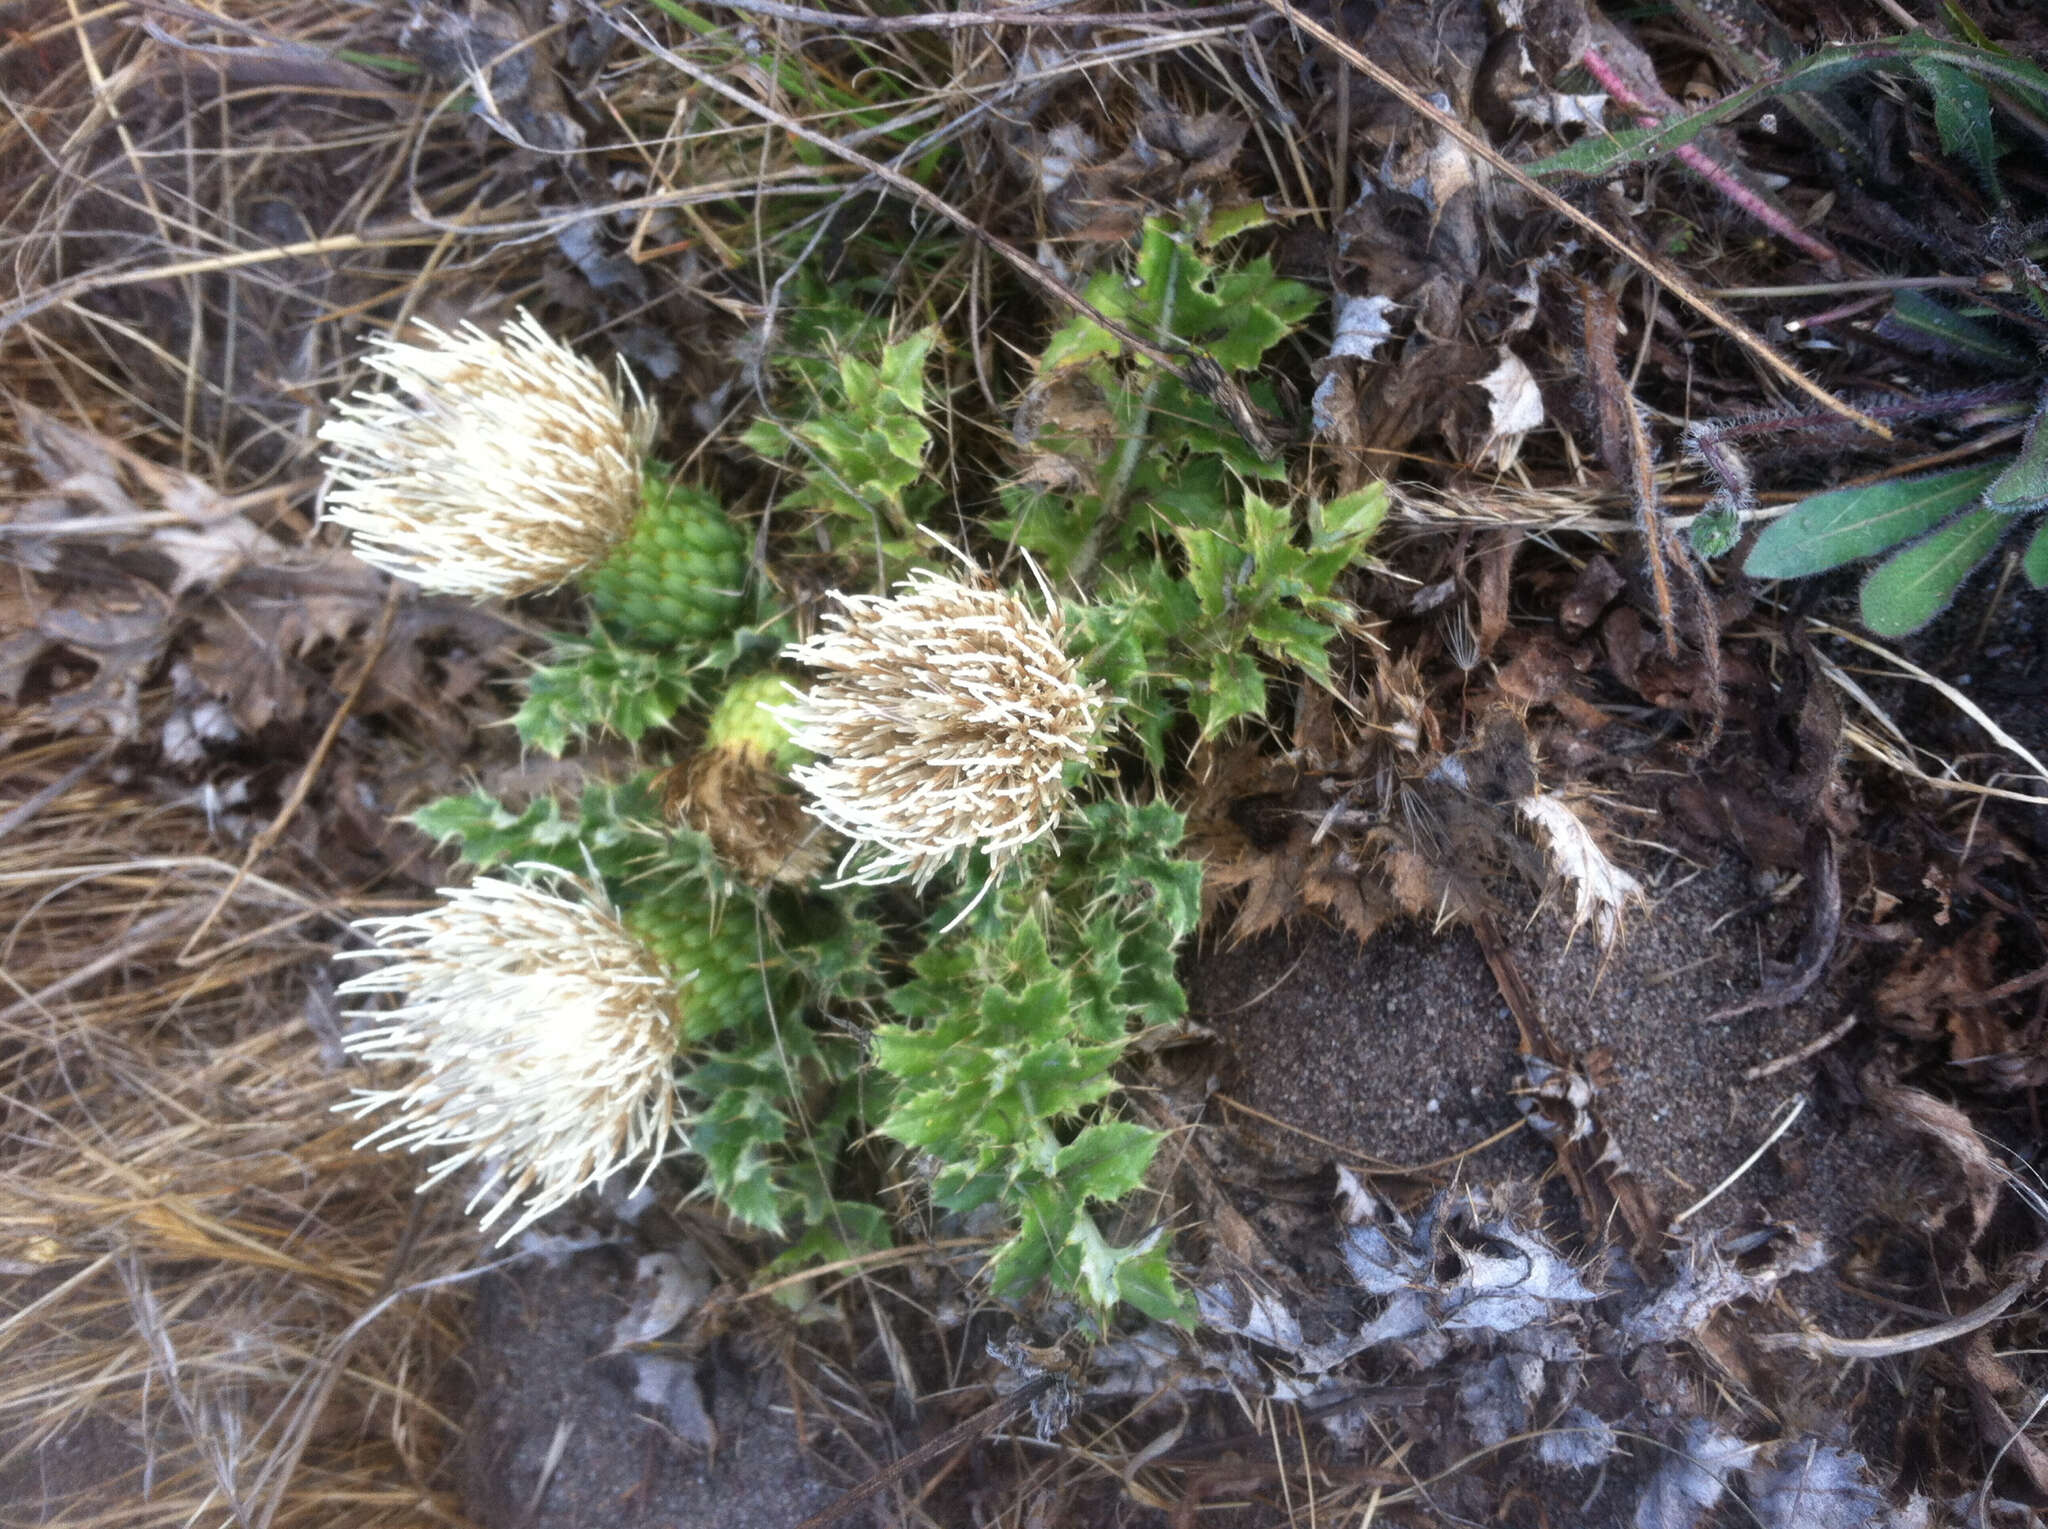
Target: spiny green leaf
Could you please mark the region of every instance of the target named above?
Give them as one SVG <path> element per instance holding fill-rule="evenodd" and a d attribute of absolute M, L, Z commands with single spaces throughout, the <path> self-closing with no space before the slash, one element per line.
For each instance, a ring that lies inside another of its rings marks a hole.
<path fill-rule="evenodd" d="M 438 842 L 459 839 L 464 859 L 482 870 L 537 861 L 585 877 L 593 864 L 615 899 L 628 904 L 644 889 L 671 884 L 679 876 L 710 876 L 716 861 L 703 837 L 685 829 L 672 832 L 664 827 L 651 788 L 651 773 L 620 784 L 595 784 L 586 788 L 573 815 L 552 798 L 538 799 L 516 813 L 483 792 L 443 797 L 418 810 L 409 821 Z"/>
<path fill-rule="evenodd" d="M 700 699 L 696 667 L 675 651 L 653 652 L 619 646 L 600 631 L 592 639 L 558 639 L 551 661 L 529 676 L 527 697 L 513 721 L 523 742 L 558 758 L 572 741 L 609 730 L 632 744 Z"/>
<path fill-rule="evenodd" d="M 1383 483 L 1374 483 L 1313 508 L 1311 515 L 1314 545 L 1318 548 L 1341 545 L 1355 551 L 1374 535 L 1383 521 L 1389 504 L 1388 490 Z"/>
<path fill-rule="evenodd" d="M 816 1217 L 793 1243 L 767 1265 L 763 1273 L 772 1278 L 795 1273 L 814 1266 L 837 1263 L 889 1247 L 891 1242 L 888 1218 L 879 1207 L 865 1203 L 833 1199 L 823 1215 Z"/>
<path fill-rule="evenodd" d="M 1885 636 L 1905 636 L 1922 628 L 1946 607 L 1961 583 L 1996 547 L 2012 521 L 1990 509 L 1968 512 L 1919 542 L 1892 555 L 1866 580 L 1861 597 L 1862 620 L 1872 631 Z"/>
<path fill-rule="evenodd" d="M 1247 495 L 1242 506 L 1242 513 L 1247 535 L 1246 549 L 1259 565 L 1268 565 L 1274 561 L 1277 553 L 1289 546 L 1292 533 L 1292 518 L 1286 506 L 1271 503 L 1257 495 Z"/>
<path fill-rule="evenodd" d="M 1084 1214 L 1077 1217 L 1069 1237 L 1069 1243 L 1079 1254 L 1077 1269 L 1079 1284 L 1078 1294 L 1098 1311 L 1106 1312 L 1114 1308 L 1118 1300 L 1118 1250 L 1108 1243 L 1092 1219 Z"/>
<path fill-rule="evenodd" d="M 1043 1203 L 1027 1203 L 1014 1236 L 994 1253 L 986 1270 L 990 1286 L 999 1298 L 1017 1300 L 1025 1296 L 1051 1272 L 1061 1251 L 1067 1246 L 1079 1208 L 1055 1198 Z"/>
<path fill-rule="evenodd" d="M 1212 531 L 1189 529 L 1182 531 L 1181 539 L 1189 560 L 1189 582 L 1199 598 L 1203 614 L 1213 620 L 1222 617 L 1232 604 L 1237 586 L 1250 561 L 1241 548 Z"/>
<path fill-rule="evenodd" d="M 1266 609 L 1248 625 L 1250 634 L 1271 656 L 1300 667 L 1316 682 L 1328 688 L 1330 681 L 1328 645 L 1334 633 L 1329 623 L 1298 609 L 1276 605 Z"/>
<path fill-rule="evenodd" d="M 1266 689 L 1264 676 L 1252 654 L 1240 651 L 1218 652 L 1211 660 L 1206 691 L 1195 696 L 1195 708 L 1201 721 L 1204 739 L 1214 737 L 1232 721 L 1244 716 L 1263 717 L 1265 713 Z"/>
<path fill-rule="evenodd" d="M 1174 1278 L 1163 1236 L 1155 1233 L 1121 1260 L 1116 1272 L 1117 1293 L 1122 1300 L 1153 1320 L 1189 1329 L 1195 1324 L 1195 1314 L 1190 1297 Z"/>
<path fill-rule="evenodd" d="M 1753 577 L 1777 579 L 1806 576 L 1881 553 L 1930 529 L 1955 511 L 1975 501 L 2002 469 L 2003 464 L 1954 470 L 1920 478 L 1889 481 L 1830 492 L 1800 502 L 1764 532 L 1745 561 L 1745 571 Z"/>
<path fill-rule="evenodd" d="M 1059 1151 L 1053 1171 L 1064 1193 L 1110 1203 L 1139 1187 L 1163 1138 L 1160 1133 L 1132 1122 L 1112 1121 L 1087 1126 L 1071 1143 Z"/>
<path fill-rule="evenodd" d="M 1201 232 L 1201 241 L 1205 247 L 1213 247 L 1235 236 L 1269 224 L 1274 220 L 1262 201 L 1253 201 L 1231 208 L 1219 209 L 1211 215 Z"/>
<path fill-rule="evenodd" d="M 1184 817 L 1160 800 L 1139 806 L 1109 799 L 1086 805 L 1068 840 L 1070 853 L 1060 859 L 1060 871 L 1086 877 L 1106 894 L 1141 910 L 1161 923 L 1175 940 L 1193 932 L 1200 918 L 1200 863 L 1175 856 L 1184 834 Z M 1078 885 L 1063 889 L 1069 898 L 1081 895 Z"/>

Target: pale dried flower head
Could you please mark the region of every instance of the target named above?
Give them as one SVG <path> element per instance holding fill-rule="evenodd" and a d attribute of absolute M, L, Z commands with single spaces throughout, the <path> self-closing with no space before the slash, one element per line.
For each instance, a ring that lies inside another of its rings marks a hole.
<path fill-rule="evenodd" d="M 455 335 L 422 323 L 432 345 L 414 345 L 380 337 L 367 362 L 390 386 L 339 400 L 318 435 L 327 445 L 323 516 L 349 530 L 354 551 L 366 561 L 430 590 L 476 597 L 505 597 L 553 588 L 601 562 L 626 538 L 641 506 L 643 463 L 655 422 L 622 366 L 630 404 L 596 366 L 553 338 L 524 310 L 495 337 L 468 323 Z"/>
<path fill-rule="evenodd" d="M 993 871 L 1055 826 L 1066 799 L 1065 766 L 1090 757 L 1106 700 L 1101 690 L 1080 683 L 1077 663 L 1064 649 L 1059 616 L 1041 617 L 1008 592 L 918 571 L 889 596 L 841 596 L 823 631 L 793 651 L 792 658 L 823 672 L 823 677 L 783 712 L 794 742 L 819 758 L 790 772 L 810 796 L 813 815 L 853 841 L 841 873 L 864 885 L 909 878 L 919 883 L 974 847 L 986 851 Z"/>
<path fill-rule="evenodd" d="M 359 1144 L 443 1155 L 422 1189 L 478 1163 L 486 1172 L 467 1208 L 492 1200 L 480 1221 L 488 1228 L 516 1205 L 525 1206 L 500 1243 L 626 1164 L 644 1162 L 650 1175 L 675 1125 L 677 1102 L 672 1070 L 677 1024 L 675 978 L 622 926 L 600 888 L 544 867 L 521 867 L 522 880 L 481 877 L 423 913 L 366 920 L 356 925 L 376 947 L 341 955 L 384 963 L 342 984 L 343 995 L 401 994 L 397 1009 L 351 1011 L 377 1024 L 344 1042 L 362 1060 L 416 1062 L 416 1074 L 397 1089 L 362 1091 L 340 1108 L 359 1117 L 387 1107 L 397 1112 Z"/>

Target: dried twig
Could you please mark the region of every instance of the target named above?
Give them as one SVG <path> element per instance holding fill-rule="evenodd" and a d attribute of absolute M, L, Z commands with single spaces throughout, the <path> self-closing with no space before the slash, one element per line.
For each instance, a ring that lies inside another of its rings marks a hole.
<path fill-rule="evenodd" d="M 1801 1349 L 1821 1357 L 1862 1360 L 1887 1358 L 1937 1346 L 1973 1332 L 2004 1316 L 2034 1284 L 2039 1272 L 2032 1268 L 1977 1308 L 1948 1322 L 1910 1332 L 1883 1337 L 1846 1339 L 1818 1330 L 1762 1335 L 1754 1340 L 1759 1347 L 1769 1350 Z"/>
<path fill-rule="evenodd" d="M 1010 6 L 988 11 L 932 11 L 899 16 L 871 16 L 782 4 L 774 0 L 717 0 L 714 7 L 771 20 L 814 25 L 831 32 L 853 35 L 889 35 L 908 32 L 985 30 L 1007 27 L 1044 29 L 1133 28 L 1155 25 L 1178 27 L 1243 19 L 1263 12 L 1257 0 L 1176 10 L 1117 12 L 1076 12 Z"/>
<path fill-rule="evenodd" d="M 1846 1037 L 1859 1021 L 1860 1016 L 1851 1014 L 1827 1032 L 1802 1046 L 1795 1051 L 1745 1070 L 1742 1075 L 1744 1082 L 1758 1082 L 1788 1070 L 1811 1059 Z"/>

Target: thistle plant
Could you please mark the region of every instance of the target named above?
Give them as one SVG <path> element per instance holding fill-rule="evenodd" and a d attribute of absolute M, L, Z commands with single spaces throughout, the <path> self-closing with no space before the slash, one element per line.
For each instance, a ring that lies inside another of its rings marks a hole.
<path fill-rule="evenodd" d="M 701 1171 L 700 1188 L 741 1223 L 777 1234 L 794 1233 L 812 1258 L 839 1258 L 886 1242 L 878 1210 L 834 1198 L 831 1165 L 853 1130 L 858 1052 L 841 1032 L 802 1021 L 805 997 L 814 1003 L 871 987 L 876 934 L 853 908 L 784 903 L 795 927 L 782 931 L 731 889 L 710 842 L 686 826 L 665 826 L 656 781 L 647 774 L 625 783 L 592 785 L 570 807 L 545 797 L 516 812 L 481 793 L 443 798 L 414 815 L 413 823 L 438 840 L 452 841 L 478 870 L 542 863 L 561 869 L 580 866 L 603 883 L 629 938 L 665 972 L 673 993 L 674 1041 L 665 1064 L 686 1103 L 676 1117 L 684 1156 Z"/>
<path fill-rule="evenodd" d="M 676 983 L 652 950 L 627 929 L 600 887 L 534 866 L 520 878 L 481 877 L 423 913 L 366 920 L 355 926 L 373 945 L 341 956 L 383 963 L 341 985 L 344 996 L 402 995 L 396 1010 L 355 1010 L 355 1016 L 378 1022 L 345 1042 L 360 1060 L 413 1062 L 418 1070 L 397 1088 L 360 1091 L 344 1109 L 361 1117 L 384 1109 L 396 1112 L 361 1143 L 440 1156 L 422 1189 L 478 1163 L 487 1170 L 468 1207 L 490 1202 L 480 1221 L 486 1229 L 524 1205 L 499 1238 L 504 1242 L 587 1187 L 634 1163 L 651 1174 L 678 1120 L 672 1069 L 679 1021 Z"/>
<path fill-rule="evenodd" d="M 480 1162 L 492 1170 L 476 1202 L 521 1227 L 605 1173 L 671 1153 L 735 1222 L 788 1239 L 776 1267 L 796 1270 L 885 1244 L 890 1221 L 847 1185 L 909 1170 L 936 1215 L 1000 1216 L 984 1276 L 999 1299 L 1025 1300 L 1043 1280 L 1101 1327 L 1121 1304 L 1168 1322 L 1191 1317 L 1172 1270 L 1166 1208 L 1143 1201 L 1161 1133 L 1120 1117 L 1118 1067 L 1132 1038 L 1185 1016 L 1174 954 L 1200 913 L 1200 866 L 1178 855 L 1184 820 L 1151 791 L 1126 801 L 1095 774 L 1115 716 L 1156 773 L 1171 733 L 1212 735 L 1264 712 L 1267 675 L 1290 668 L 1328 677 L 1327 644 L 1353 616 L 1337 585 L 1380 523 L 1385 496 L 1371 489 L 1306 508 L 1247 486 L 1285 480 L 1210 408 L 1092 323 L 1063 326 L 1039 371 L 1081 407 L 1042 414 L 1025 450 L 1072 466 L 1004 492 L 1006 519 L 990 527 L 1093 598 L 1073 608 L 1028 600 L 975 573 L 896 572 L 917 555 L 942 490 L 926 468 L 941 420 L 924 392 L 937 331 L 902 336 L 836 291 L 793 316 L 773 410 L 744 439 L 781 468 L 767 552 L 846 581 L 813 637 L 777 652 L 774 626 L 736 630 L 747 550 L 716 504 L 649 469 L 652 425 L 627 379 L 615 386 L 523 318 L 501 341 L 471 331 L 379 355 L 390 395 L 351 401 L 330 428 L 330 513 L 382 564 L 432 587 L 501 596 L 574 583 L 590 597 L 597 631 L 561 639 L 516 719 L 522 741 L 553 753 L 600 729 L 643 749 L 671 720 L 696 715 L 703 744 L 668 767 L 513 809 L 479 793 L 439 800 L 412 821 L 460 850 L 480 876 L 444 909 L 374 929 L 385 964 L 349 991 L 403 995 L 358 1054 L 416 1063 L 417 1078 L 352 1106 L 397 1112 L 373 1140 L 448 1155 L 433 1181 Z M 1090 301 L 1163 342 L 1197 341 L 1230 372 L 1250 372 L 1314 302 L 1259 261 L 1227 272 L 1213 254 L 1214 219 L 1200 239 L 1155 220 L 1138 255 L 1138 285 L 1105 271 Z M 469 912 L 491 898 L 559 903 L 554 923 L 603 929 L 530 968 L 519 954 L 546 942 Z M 516 563 L 504 548 L 544 524 L 555 552 Z M 1090 396 L 1106 403 L 1118 444 L 1086 436 Z M 986 868 L 979 885 L 932 889 L 942 869 Z M 847 842 L 837 882 L 817 885 L 835 834 Z M 898 1162 L 860 1161 L 892 1143 Z"/>
<path fill-rule="evenodd" d="M 433 592 L 505 599 L 581 583 L 601 624 L 643 647 L 714 642 L 738 623 L 747 568 L 747 541 L 709 495 L 674 484 L 648 460 L 657 420 L 623 365 L 616 384 L 523 311 L 496 337 L 469 323 L 456 334 L 422 324 L 426 345 L 379 337 L 367 363 L 388 385 L 340 400 L 318 435 L 328 445 L 324 516 L 349 532 L 354 551 L 364 560 Z"/>
<path fill-rule="evenodd" d="M 810 795 L 813 814 L 852 841 L 842 873 L 858 884 L 879 885 L 907 878 L 921 889 L 936 871 L 978 849 L 987 856 L 992 879 L 1020 849 L 1051 832 L 1068 797 L 1067 769 L 1092 757 L 1106 701 L 1102 687 L 1085 684 L 1064 645 L 1060 615 L 1040 616 L 1009 592 L 918 570 L 890 596 L 843 596 L 822 631 L 789 655 L 824 674 L 788 711 L 792 741 L 820 758 L 791 772 Z"/>

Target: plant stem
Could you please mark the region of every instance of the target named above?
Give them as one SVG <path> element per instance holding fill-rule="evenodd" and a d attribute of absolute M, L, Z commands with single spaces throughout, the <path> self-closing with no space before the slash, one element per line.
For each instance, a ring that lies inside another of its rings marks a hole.
<path fill-rule="evenodd" d="M 1840 256 L 1832 247 L 1798 227 L 1779 209 L 1759 195 L 1732 170 L 1709 155 L 1696 143 L 1685 143 L 1674 148 L 1677 157 L 1743 211 L 1830 268 L 1840 267 Z M 1620 107 L 1637 117 L 1644 126 L 1655 128 L 1662 122 L 1659 114 L 1646 105 L 1596 49 L 1589 46 L 1581 56 L 1581 62 Z"/>

